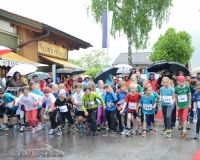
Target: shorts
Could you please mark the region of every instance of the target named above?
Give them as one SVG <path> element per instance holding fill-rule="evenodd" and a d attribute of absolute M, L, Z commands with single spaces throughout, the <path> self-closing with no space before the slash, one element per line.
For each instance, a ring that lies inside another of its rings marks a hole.
<path fill-rule="evenodd" d="M 37 111 L 37 119 L 41 120 L 40 117 L 40 113 L 42 108 L 38 108 Z"/>
<path fill-rule="evenodd" d="M 133 112 L 128 111 L 129 114 L 130 112 L 133 116 L 135 120 L 137 116 L 138 117 L 140 118 L 140 117 L 139 113 Z"/>
<path fill-rule="evenodd" d="M 4 114 L 9 115 L 11 116 L 9 117 L 15 117 L 16 115 L 16 110 L 11 110 L 8 108 L 6 108 L 6 110 Z"/>
<path fill-rule="evenodd" d="M 26 112 L 25 107 L 24 105 L 21 105 L 21 111 Z"/>
<path fill-rule="evenodd" d="M 145 114 L 143 115 L 144 121 L 145 122 L 148 124 L 150 122 L 151 123 L 155 123 L 155 121 L 154 114 Z"/>
<path fill-rule="evenodd" d="M 5 106 L 0 106 L 0 118 L 3 118 L 3 114 L 4 114 L 6 110 Z"/>
<path fill-rule="evenodd" d="M 182 121 L 186 121 L 187 119 L 188 112 L 188 108 L 186 108 L 178 110 L 179 116 L 179 120 Z"/>
<path fill-rule="evenodd" d="M 46 102 L 45 102 L 42 104 L 42 108 L 45 108 L 46 110 Z"/>
<path fill-rule="evenodd" d="M 77 109 L 76 114 L 76 116 L 82 116 L 83 118 L 87 118 L 86 117 L 83 111 L 78 111 Z"/>

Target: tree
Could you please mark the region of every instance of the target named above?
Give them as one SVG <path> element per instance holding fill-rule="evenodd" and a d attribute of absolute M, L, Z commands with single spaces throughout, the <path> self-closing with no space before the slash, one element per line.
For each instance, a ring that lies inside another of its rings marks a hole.
<path fill-rule="evenodd" d="M 149 58 L 150 58 L 151 61 L 164 60 L 165 60 L 182 63 L 182 64 L 186 65 L 190 60 L 195 49 L 194 48 L 192 45 L 192 39 L 191 35 L 184 31 L 176 32 L 177 31 L 173 28 L 169 28 L 165 33 L 164 35 L 160 35 L 160 36 L 153 46 L 152 51 L 153 49 L 153 51 Z"/>
<path fill-rule="evenodd" d="M 132 49 L 134 43 L 135 48 L 138 49 L 143 49 L 147 47 L 148 35 L 151 30 L 152 30 L 154 23 L 159 28 L 161 28 L 163 21 L 167 21 L 170 14 L 169 15 L 169 10 L 172 5 L 172 0 L 108 0 L 109 6 L 109 10 L 113 10 L 113 19 L 111 33 L 115 38 L 116 33 L 122 33 L 126 35 L 128 42 L 128 61 L 129 65 L 132 65 Z M 95 20 L 98 23 L 102 23 L 102 11 L 107 9 L 107 0 L 91 0 L 91 4 L 88 4 L 87 9 L 88 13 L 91 10 Z"/>
<path fill-rule="evenodd" d="M 87 72 L 86 71 L 85 75 L 88 75 L 93 78 L 97 75 L 96 74 L 102 69 L 98 68 L 89 68 Z"/>
<path fill-rule="evenodd" d="M 70 61 L 71 63 L 79 66 L 85 69 L 95 68 L 100 69 L 107 67 L 107 56 L 104 50 L 102 49 L 94 49 L 88 52 L 89 53 L 84 53 L 83 56 L 82 56 L 78 59 L 77 60 L 73 59 L 69 59 L 69 63 Z M 110 61 L 110 58 L 108 58 L 108 61 Z"/>

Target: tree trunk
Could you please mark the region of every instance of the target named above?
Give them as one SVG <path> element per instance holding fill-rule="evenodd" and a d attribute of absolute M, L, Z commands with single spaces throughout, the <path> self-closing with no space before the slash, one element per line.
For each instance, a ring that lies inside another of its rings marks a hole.
<path fill-rule="evenodd" d="M 127 37 L 128 41 L 128 64 L 131 66 L 133 66 L 132 61 L 132 40 L 130 36 Z"/>

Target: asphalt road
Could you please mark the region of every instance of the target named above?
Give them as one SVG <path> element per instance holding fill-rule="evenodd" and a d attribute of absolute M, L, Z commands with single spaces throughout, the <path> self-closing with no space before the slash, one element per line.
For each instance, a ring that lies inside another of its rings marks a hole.
<path fill-rule="evenodd" d="M 10 130 L 6 132 L 1 131 L 0 142 L 0 160 L 11 160 L 15 159 L 30 160 L 79 160 L 77 159 L 84 160 L 134 160 L 191 160 L 197 151 L 200 146 L 199 140 L 190 139 L 186 140 L 181 139 L 177 128 L 173 129 L 172 138 L 167 139 L 160 134 L 162 129 L 160 123 L 162 122 L 157 122 L 158 126 L 155 136 L 148 132 L 146 138 L 139 136 L 126 137 L 119 134 L 112 136 L 106 131 L 98 132 L 98 137 L 93 137 L 88 131 L 84 134 L 79 133 L 67 133 L 67 130 L 64 131 L 64 135 L 61 137 L 57 137 L 56 135 L 48 136 L 49 129 L 49 125 L 46 126 L 45 129 L 34 135 L 33 136 L 29 130 L 23 133 L 13 132 Z M 188 137 L 191 138 L 194 136 L 194 132 L 195 124 L 190 124 L 192 128 L 188 133 Z"/>

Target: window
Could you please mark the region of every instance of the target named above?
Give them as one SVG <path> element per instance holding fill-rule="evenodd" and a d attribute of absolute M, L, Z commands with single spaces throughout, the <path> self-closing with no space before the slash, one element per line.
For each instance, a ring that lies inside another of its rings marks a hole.
<path fill-rule="evenodd" d="M 146 74 L 146 68 L 142 68 L 144 69 L 141 69 L 141 73 L 144 74 Z"/>

